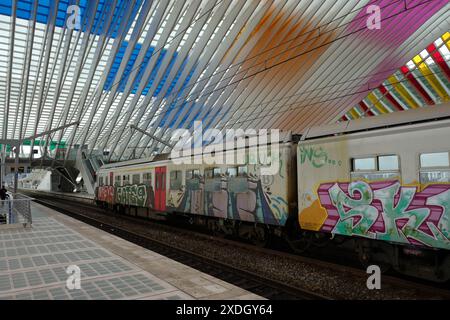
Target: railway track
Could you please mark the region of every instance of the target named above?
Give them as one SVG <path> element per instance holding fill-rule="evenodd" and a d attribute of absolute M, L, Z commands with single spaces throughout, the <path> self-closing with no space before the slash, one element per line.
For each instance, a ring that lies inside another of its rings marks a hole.
<path fill-rule="evenodd" d="M 332 298 L 312 292 L 308 290 L 292 286 L 236 267 L 209 257 L 187 250 L 179 248 L 141 234 L 126 227 L 109 224 L 103 220 L 98 219 L 79 212 L 75 207 L 69 208 L 62 206 L 60 202 L 47 200 L 36 199 L 35 202 L 88 224 L 129 241 L 196 269 L 251 292 L 271 300 L 323 300 Z"/>
<path fill-rule="evenodd" d="M 236 241 L 227 239 L 212 237 L 204 233 L 174 226 L 163 223 L 130 216 L 120 216 L 120 221 L 129 221 L 130 227 L 119 226 L 115 223 L 109 223 L 100 217 L 105 216 L 105 210 L 85 203 L 77 203 L 78 211 L 82 208 L 96 214 L 95 218 L 79 212 L 74 212 L 73 200 L 38 199 L 37 202 L 82 221 L 166 256 L 182 263 L 260 295 L 269 299 L 320 299 L 345 298 L 345 296 L 329 296 L 315 293 L 310 290 L 306 290 L 275 280 L 262 276 L 254 272 L 237 268 L 229 264 L 194 252 L 170 245 L 156 239 L 152 239 L 132 230 L 132 224 L 142 224 L 164 229 L 174 234 L 187 233 L 203 238 L 206 243 L 213 238 L 215 243 L 251 251 L 280 258 L 287 258 L 303 263 L 311 264 L 321 268 L 331 269 L 338 273 L 350 275 L 356 278 L 366 279 L 367 275 L 364 270 L 317 259 L 259 247 Z M 422 298 L 428 296 L 432 297 L 439 296 L 439 298 L 450 299 L 450 291 L 440 288 L 431 286 L 420 281 L 413 281 L 406 279 L 383 275 L 383 284 L 420 292 Z"/>

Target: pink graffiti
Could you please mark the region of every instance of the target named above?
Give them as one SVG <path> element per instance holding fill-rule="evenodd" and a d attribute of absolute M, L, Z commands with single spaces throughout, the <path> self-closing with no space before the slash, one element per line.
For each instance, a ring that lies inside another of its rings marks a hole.
<path fill-rule="evenodd" d="M 326 209 L 328 215 L 320 231 L 325 232 L 336 232 L 341 234 L 366 236 L 372 238 L 405 242 L 418 245 L 428 245 L 448 248 L 449 244 L 448 239 L 448 225 L 450 212 L 448 212 L 448 199 L 450 188 L 450 184 L 438 184 L 427 186 L 423 191 L 419 192 L 418 187 L 410 186 L 401 186 L 399 181 L 385 181 L 366 184 L 365 182 L 343 183 L 334 182 L 321 184 L 317 191 L 322 207 Z M 354 227 L 361 221 L 359 228 Z M 364 223 L 366 228 L 361 227 Z M 393 190 L 397 190 L 394 194 Z M 352 221 L 350 225 L 348 221 Z"/>
<path fill-rule="evenodd" d="M 114 202 L 114 187 L 112 186 L 101 186 L 103 187 L 98 187 L 98 194 L 97 196 L 98 200 L 113 204 Z"/>

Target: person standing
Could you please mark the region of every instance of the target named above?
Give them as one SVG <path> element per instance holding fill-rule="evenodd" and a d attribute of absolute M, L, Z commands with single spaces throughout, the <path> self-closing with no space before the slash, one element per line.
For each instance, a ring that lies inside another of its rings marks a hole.
<path fill-rule="evenodd" d="M 1 189 L 0 190 L 0 199 L 3 200 L 1 201 L 6 200 L 7 196 L 7 190 L 4 185 L 3 185 Z"/>

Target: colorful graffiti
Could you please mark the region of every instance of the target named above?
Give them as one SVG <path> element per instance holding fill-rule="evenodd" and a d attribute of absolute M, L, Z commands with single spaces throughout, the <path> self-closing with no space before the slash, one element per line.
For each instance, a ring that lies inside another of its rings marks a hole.
<path fill-rule="evenodd" d="M 103 201 L 112 204 L 114 203 L 114 187 L 112 186 L 102 186 L 97 188 L 97 198 L 99 201 Z"/>
<path fill-rule="evenodd" d="M 135 184 L 133 185 L 129 185 L 117 187 L 117 202 L 121 204 L 137 206 L 142 207 L 147 207 L 154 208 L 154 193 L 151 187 L 143 184 Z"/>
<path fill-rule="evenodd" d="M 247 177 L 229 177 L 223 175 L 219 178 L 205 180 L 203 176 L 187 182 L 185 190 L 182 194 L 181 200 L 176 208 L 177 211 L 194 213 L 223 218 L 277 225 L 284 225 L 288 216 L 288 208 L 287 201 L 281 196 L 272 194 L 269 185 L 263 186 L 261 178 L 250 173 Z"/>
<path fill-rule="evenodd" d="M 330 159 L 327 152 L 321 147 L 317 147 L 311 146 L 312 147 L 299 146 L 300 150 L 300 159 L 301 165 L 308 161 L 316 168 L 320 168 L 326 165 L 337 166 L 341 166 L 343 161 Z"/>
<path fill-rule="evenodd" d="M 381 240 L 450 249 L 450 184 L 442 184 L 430 185 L 420 192 L 416 186 L 402 186 L 399 181 L 388 181 L 369 183 L 361 181 L 347 183 L 329 183 L 321 184 L 318 190 L 320 205 L 327 211 L 327 217 L 321 227 L 321 231 L 353 236 L 354 235 Z"/>

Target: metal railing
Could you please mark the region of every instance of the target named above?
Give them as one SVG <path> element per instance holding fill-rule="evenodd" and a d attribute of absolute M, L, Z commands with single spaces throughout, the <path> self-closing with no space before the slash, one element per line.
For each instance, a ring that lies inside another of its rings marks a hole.
<path fill-rule="evenodd" d="M 7 200 L 0 200 L 0 226 L 5 225 L 23 224 L 24 227 L 31 226 L 32 222 L 31 206 L 30 202 L 34 199 L 19 193 L 15 194 L 8 194 Z"/>

